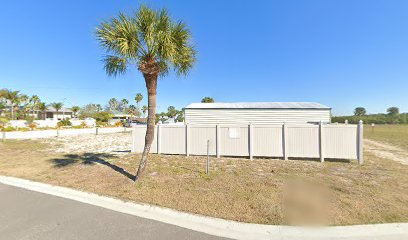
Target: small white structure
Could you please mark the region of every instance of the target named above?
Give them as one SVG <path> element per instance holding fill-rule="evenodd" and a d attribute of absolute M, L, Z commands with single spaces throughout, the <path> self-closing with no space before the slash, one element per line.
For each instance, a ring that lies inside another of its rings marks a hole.
<path fill-rule="evenodd" d="M 313 102 L 241 102 L 239 103 L 192 103 L 185 108 L 185 122 L 191 124 L 268 124 L 297 123 L 317 123 L 321 122 L 326 123 L 330 123 L 331 119 L 331 108 L 322 104 Z"/>

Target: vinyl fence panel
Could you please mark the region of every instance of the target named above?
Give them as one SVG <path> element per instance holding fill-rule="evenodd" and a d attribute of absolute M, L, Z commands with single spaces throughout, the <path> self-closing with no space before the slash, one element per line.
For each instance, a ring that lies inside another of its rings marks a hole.
<path fill-rule="evenodd" d="M 286 136 L 288 144 L 287 146 L 288 156 L 291 157 L 320 158 L 319 151 L 319 130 L 317 125 L 287 125 L 288 132 Z"/>
<path fill-rule="evenodd" d="M 357 154 L 357 149 L 356 145 L 357 133 L 355 125 L 328 125 L 324 127 L 325 136 L 324 143 L 324 153 L 325 157 L 329 158 L 352 159 L 356 158 Z"/>
<path fill-rule="evenodd" d="M 249 132 L 248 125 L 238 126 L 231 125 L 229 126 L 220 126 L 220 155 L 229 156 L 249 156 L 248 134 Z"/>
<path fill-rule="evenodd" d="M 228 156 L 253 157 L 306 158 L 315 158 L 319 159 L 323 162 L 325 158 L 356 159 L 362 164 L 362 134 L 362 122 L 358 125 L 336 124 L 303 124 L 247 125 L 160 125 L 156 126 L 155 137 L 151 150 L 152 153 L 198 155 L 207 155 L 207 142 L 209 139 L 209 150 L 210 155 L 219 156 Z M 146 130 L 146 126 L 136 126 L 133 131 L 133 152 L 143 152 L 144 138 Z"/>
<path fill-rule="evenodd" d="M 253 125 L 253 142 L 254 156 L 265 157 L 283 157 L 283 132 L 282 125 Z"/>
<path fill-rule="evenodd" d="M 211 155 L 216 155 L 216 126 L 214 125 L 210 126 L 202 125 L 191 125 L 190 128 L 189 139 L 190 141 L 188 142 L 190 149 L 190 154 L 195 155 L 206 155 L 207 153 L 207 140 L 211 141 L 210 142 L 209 153 Z"/>
<path fill-rule="evenodd" d="M 186 154 L 186 126 L 170 125 L 166 127 L 161 126 L 161 151 L 162 153 L 173 154 Z"/>

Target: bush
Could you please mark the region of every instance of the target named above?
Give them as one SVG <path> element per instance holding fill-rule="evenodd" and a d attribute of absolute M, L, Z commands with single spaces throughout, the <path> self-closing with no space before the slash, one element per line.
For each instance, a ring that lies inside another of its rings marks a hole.
<path fill-rule="evenodd" d="M 72 126 L 72 123 L 67 119 L 63 120 L 62 120 L 57 123 L 58 128 L 59 127 L 66 126 Z"/>
<path fill-rule="evenodd" d="M 16 128 L 15 128 L 11 126 L 7 126 L 9 127 L 4 127 L 2 130 L 7 132 L 12 131 L 16 131 Z"/>
<path fill-rule="evenodd" d="M 96 124 L 97 127 L 107 127 L 108 125 L 108 123 L 107 122 L 97 121 Z"/>
<path fill-rule="evenodd" d="M 37 128 L 37 124 L 34 122 L 32 122 L 28 124 L 28 127 L 32 130 L 36 128 Z"/>
<path fill-rule="evenodd" d="M 88 127 L 86 123 L 84 122 L 83 121 L 80 125 L 81 128 L 87 128 Z"/>
<path fill-rule="evenodd" d="M 105 122 L 107 123 L 114 115 L 108 112 L 102 111 L 104 112 L 98 112 L 92 115 L 93 118 L 98 122 Z"/>
<path fill-rule="evenodd" d="M 116 122 L 115 122 L 114 126 L 117 127 L 123 127 L 123 123 L 120 121 Z"/>

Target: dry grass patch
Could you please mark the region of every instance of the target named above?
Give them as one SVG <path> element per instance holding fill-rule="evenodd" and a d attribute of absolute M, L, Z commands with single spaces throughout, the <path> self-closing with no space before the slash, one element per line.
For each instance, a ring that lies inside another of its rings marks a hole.
<path fill-rule="evenodd" d="M 404 150 L 408 152 L 408 125 L 401 124 L 399 125 L 375 125 L 373 129 L 370 125 L 364 125 L 364 136 L 365 138 L 377 141 L 394 145 L 404 149 Z"/>
<path fill-rule="evenodd" d="M 322 164 L 316 161 L 259 159 L 253 160 L 231 158 L 211 159 L 210 176 L 204 174 L 206 158 L 193 156 L 150 155 L 149 164 L 145 175 L 140 182 L 134 183 L 131 179 L 136 171 L 136 163 L 140 156 L 131 154 L 117 155 L 90 152 L 58 153 L 48 150 L 49 143 L 38 141 L 9 141 L 4 144 L 0 142 L 0 175 L 14 176 L 114 197 L 130 201 L 147 203 L 210 216 L 246 222 L 269 224 L 297 224 L 312 223 L 336 225 L 394 222 L 408 222 L 408 167 L 393 161 L 386 161 L 369 153 L 365 157 L 365 165 L 360 166 L 354 161 L 329 161 Z"/>

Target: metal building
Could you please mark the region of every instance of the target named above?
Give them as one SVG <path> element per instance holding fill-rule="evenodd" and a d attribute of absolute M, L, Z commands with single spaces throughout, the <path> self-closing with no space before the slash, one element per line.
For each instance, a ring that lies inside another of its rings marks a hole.
<path fill-rule="evenodd" d="M 330 123 L 331 119 L 331 108 L 322 104 L 313 102 L 240 102 L 238 103 L 192 103 L 185 108 L 185 122 L 191 124 L 268 124 L 297 123 L 317 123 L 321 121 L 324 123 Z"/>

